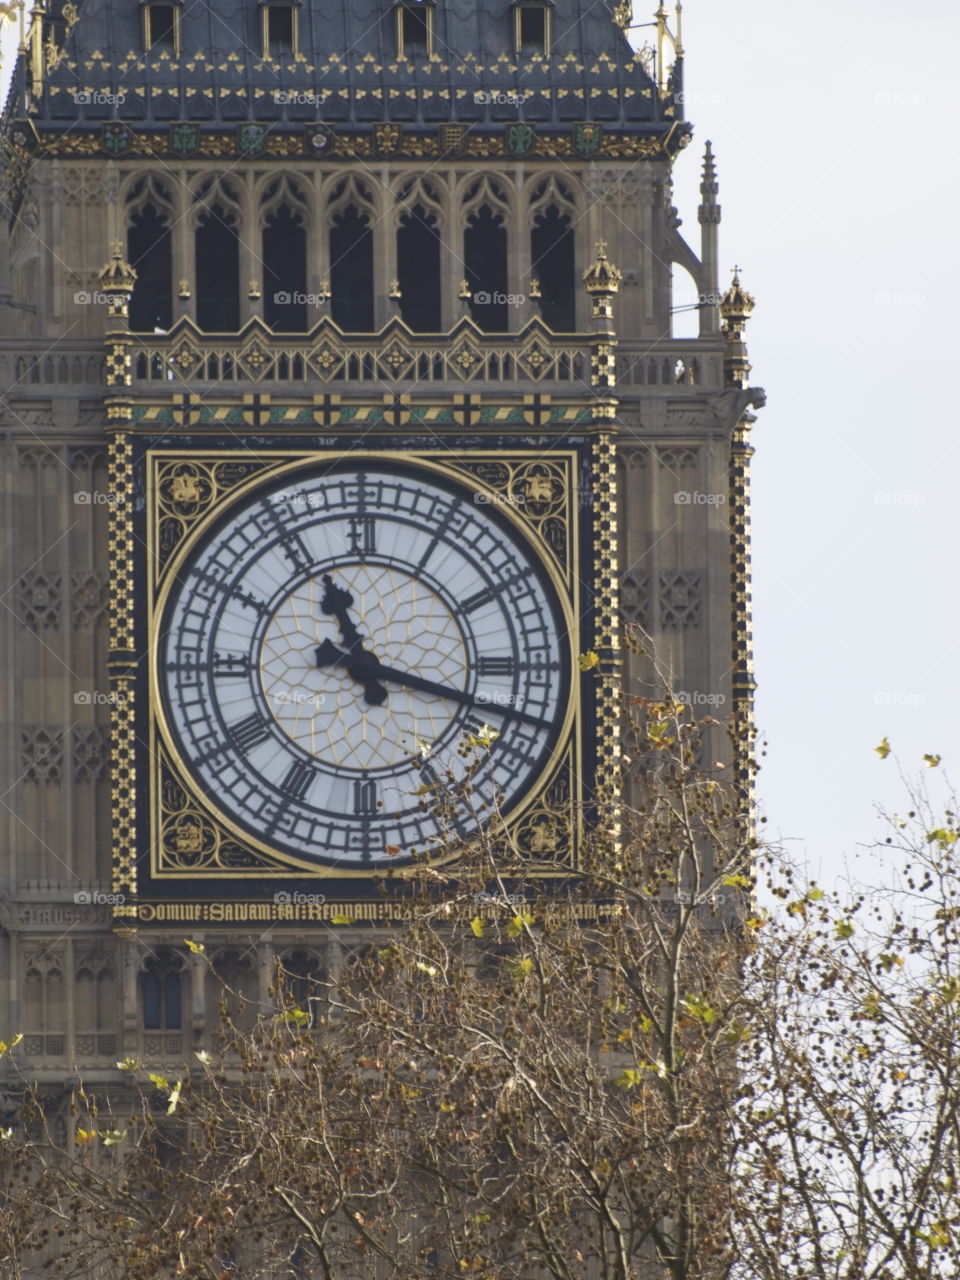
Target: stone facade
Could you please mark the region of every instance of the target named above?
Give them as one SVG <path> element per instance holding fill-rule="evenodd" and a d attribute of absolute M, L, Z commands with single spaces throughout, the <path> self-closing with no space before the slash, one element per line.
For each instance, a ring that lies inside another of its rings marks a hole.
<path fill-rule="evenodd" d="M 741 330 L 721 315 L 717 260 L 719 210 L 712 155 L 705 154 L 697 251 L 682 237 L 670 190 L 676 143 L 650 144 L 645 154 L 508 155 L 501 141 L 483 156 L 345 155 L 328 167 L 302 154 L 151 159 L 148 154 L 67 154 L 63 147 L 26 148 L 14 192 L 16 213 L 0 249 L 0 386 L 3 611 L 2 812 L 0 843 L 0 1038 L 21 1030 L 20 1068 L 55 1091 L 70 1077 L 120 1083 L 115 1063 L 127 1056 L 175 1059 L 201 1046 L 218 1014 L 205 962 L 183 947 L 183 927 L 139 933 L 114 922 L 111 894 L 110 689 L 108 662 L 111 479 L 108 475 L 102 268 L 147 203 L 163 214 L 171 234 L 173 319 L 197 317 L 196 224 L 216 200 L 239 234 L 240 325 L 262 314 L 261 230 L 280 201 L 299 214 L 306 233 L 306 293 L 324 301 L 331 269 L 329 226 L 348 198 L 370 209 L 375 331 L 396 317 L 397 231 L 405 211 L 420 202 L 440 233 L 440 328 L 450 332 L 464 317 L 462 238 L 470 217 L 485 205 L 507 230 L 506 291 L 516 299 L 496 357 L 517 356 L 515 336 L 538 313 L 530 231 L 540 213 L 552 207 L 569 220 L 578 283 L 602 241 L 624 278 L 615 304 L 621 616 L 650 632 L 674 687 L 728 712 L 750 699 L 746 436 L 762 394 L 747 390 Z M 190 932 L 236 986 L 266 1002 L 276 956 L 317 971 L 335 968 L 360 931 L 281 924 L 258 932 L 226 926 Z M 293 337 L 290 357 L 272 386 L 247 381 L 239 390 L 351 395 L 411 392 L 427 375 L 386 387 L 361 360 L 328 380 L 298 369 Z M 225 377 L 240 344 L 220 343 L 216 376 L 179 383 L 144 332 L 131 371 L 133 388 L 160 394 L 210 393 Z M 539 382 L 515 365 L 492 386 L 521 394 L 555 393 L 589 371 L 590 298 L 578 286 L 570 348 L 583 351 L 583 366 L 555 365 L 553 377 Z M 491 389 L 462 361 L 457 375 L 452 338 L 430 343 L 429 392 L 449 399 Z M 697 339 L 672 339 L 673 274 L 676 266 L 691 274 L 703 302 Z M 639 693 L 659 691 L 647 659 L 629 656 L 624 677 Z M 408 335 L 399 342 L 401 363 L 424 345 Z M 722 758 L 726 749 L 719 736 L 708 748 Z"/>

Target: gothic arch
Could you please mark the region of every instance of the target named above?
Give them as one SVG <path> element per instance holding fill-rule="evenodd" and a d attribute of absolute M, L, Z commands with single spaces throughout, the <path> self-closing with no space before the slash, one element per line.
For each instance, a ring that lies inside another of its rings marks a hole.
<path fill-rule="evenodd" d="M 331 312 L 333 320 L 345 332 L 372 332 L 375 324 L 374 283 L 374 230 L 378 222 L 377 200 L 368 187 L 354 174 L 342 178 L 327 198 L 325 216 L 329 245 Z"/>
<path fill-rule="evenodd" d="M 516 225 L 514 196 L 487 174 L 475 179 L 464 191 L 461 206 L 464 275 L 469 287 L 469 311 L 477 326 L 486 332 L 508 332 L 510 317 L 507 299 L 509 292 L 509 229 Z"/>
<path fill-rule="evenodd" d="M 297 179 L 288 174 L 270 175 L 268 180 L 258 184 L 260 252 L 263 271 L 263 319 L 270 328 L 279 332 L 305 332 L 310 326 L 307 301 L 307 275 L 308 239 L 312 212 L 307 195 Z"/>
<path fill-rule="evenodd" d="M 414 332 L 438 333 L 443 327 L 442 284 L 442 265 L 445 217 L 442 195 L 431 179 L 413 179 L 405 182 L 397 193 L 396 236 L 397 277 L 400 288 L 400 316 Z"/>
<path fill-rule="evenodd" d="M 154 175 L 135 175 L 125 188 L 124 211 L 126 230 L 126 257 L 138 273 L 129 308 L 130 329 L 151 332 L 156 328 L 169 329 L 172 322 L 172 249 L 171 230 L 175 220 L 175 207 L 169 188 Z"/>
<path fill-rule="evenodd" d="M 196 296 L 196 319 L 199 329 L 211 332 L 236 332 L 240 324 L 240 265 L 239 234 L 242 224 L 241 198 L 238 186 L 224 178 L 206 177 L 194 190 L 190 217 L 194 235 Z"/>
<path fill-rule="evenodd" d="M 537 280 L 540 294 L 538 301 L 541 318 L 555 332 L 573 332 L 576 328 L 577 278 L 576 229 L 579 221 L 577 202 L 570 189 L 553 174 L 528 186 L 528 219 L 526 223 L 530 228 L 531 278 Z"/>

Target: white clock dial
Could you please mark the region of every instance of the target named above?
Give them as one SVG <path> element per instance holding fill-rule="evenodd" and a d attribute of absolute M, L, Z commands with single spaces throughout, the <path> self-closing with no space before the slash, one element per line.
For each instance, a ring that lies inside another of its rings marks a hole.
<path fill-rule="evenodd" d="M 361 867 L 428 848 L 439 831 L 434 817 L 421 808 L 422 787 L 448 766 L 463 775 L 462 738 L 487 723 L 497 734 L 476 780 L 476 795 L 509 811 L 520 803 L 542 774 L 570 713 L 571 679 L 569 624 L 555 587 L 529 544 L 507 517 L 474 500 L 473 491 L 431 470 L 371 461 L 290 476 L 239 498 L 182 562 L 163 606 L 156 672 L 164 729 L 179 760 L 224 819 L 262 844 L 312 862 Z"/>

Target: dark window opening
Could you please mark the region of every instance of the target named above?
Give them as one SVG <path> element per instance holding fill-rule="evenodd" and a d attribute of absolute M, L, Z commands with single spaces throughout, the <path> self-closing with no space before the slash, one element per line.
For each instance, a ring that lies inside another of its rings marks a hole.
<path fill-rule="evenodd" d="M 419 203 L 410 214 L 403 217 L 397 232 L 398 279 L 401 293 L 400 316 L 415 333 L 439 333 L 441 326 L 440 238 L 433 219 Z"/>
<path fill-rule="evenodd" d="M 182 1009 L 181 974 L 166 963 L 157 962 L 143 974 L 141 981 L 143 1024 L 144 1030 L 177 1030 L 181 1028 Z"/>
<path fill-rule="evenodd" d="M 524 7 L 519 10 L 519 40 L 521 49 L 542 52 L 546 52 L 547 28 L 547 12 L 545 8 L 539 7 Z"/>
<path fill-rule="evenodd" d="M 561 213 L 554 205 L 538 216 L 531 231 L 532 276 L 539 281 L 541 296 L 539 300 L 540 314 L 545 324 L 556 332 L 573 332 L 576 326 L 576 289 L 574 233 L 569 216 Z"/>
<path fill-rule="evenodd" d="M 205 332 L 235 332 L 239 328 L 240 314 L 239 287 L 239 239 L 237 230 L 226 221 L 229 214 L 217 203 L 208 214 L 204 214 L 195 235 L 197 291 L 197 307 L 196 316 L 198 327 Z"/>
<path fill-rule="evenodd" d="M 127 236 L 127 258 L 138 274 L 129 309 L 129 322 L 131 330 L 150 333 L 157 329 L 169 330 L 172 322 L 172 250 L 170 229 L 165 225 L 165 218 L 151 203 L 134 215 Z"/>
<path fill-rule="evenodd" d="M 372 332 L 374 328 L 373 249 L 373 236 L 368 217 L 351 204 L 334 218 L 329 237 L 330 253 L 331 314 L 334 321 L 345 332 Z"/>
<path fill-rule="evenodd" d="M 425 6 L 404 5 L 400 11 L 401 33 L 401 54 L 406 55 L 429 52 L 430 22 L 430 10 Z"/>
<path fill-rule="evenodd" d="M 264 299 L 263 314 L 266 324 L 276 332 L 305 332 L 308 327 L 306 296 L 306 231 L 301 221 L 285 204 L 266 219 L 262 235 L 262 253 L 264 268 Z"/>
<path fill-rule="evenodd" d="M 321 1007 L 326 994 L 321 965 L 316 957 L 305 951 L 297 950 L 282 958 L 282 972 L 285 1003 L 310 1015 L 310 1025 L 315 1027 L 321 1015 Z"/>
<path fill-rule="evenodd" d="M 174 6 L 165 5 L 149 5 L 146 10 L 147 20 L 147 48 L 161 47 L 173 51 L 175 47 L 175 27 L 176 19 Z"/>
<path fill-rule="evenodd" d="M 477 212 L 470 215 L 464 235 L 464 257 L 470 294 L 470 313 L 477 325 L 486 332 L 507 332 L 509 327 L 507 295 L 507 235 L 502 216 L 485 205 Z"/>
<path fill-rule="evenodd" d="M 293 54 L 294 50 L 294 11 L 292 7 L 271 5 L 266 8 L 267 34 L 265 55 L 274 57 Z"/>

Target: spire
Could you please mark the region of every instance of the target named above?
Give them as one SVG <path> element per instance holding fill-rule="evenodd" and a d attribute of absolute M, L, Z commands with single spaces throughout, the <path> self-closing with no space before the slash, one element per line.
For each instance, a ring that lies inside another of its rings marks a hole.
<path fill-rule="evenodd" d="M 700 325 L 700 337 L 705 338 L 716 338 L 720 330 L 717 306 L 720 296 L 718 262 L 718 229 L 721 218 L 721 208 L 717 201 L 718 185 L 711 141 L 707 141 L 705 146 L 701 185 L 701 203 L 698 210 L 698 217 L 701 228 L 701 264 L 700 287 L 701 296 Z"/>
<path fill-rule="evenodd" d="M 700 187 L 702 202 L 699 207 L 698 214 L 701 225 L 708 223 L 719 223 L 721 210 L 716 198 L 719 190 L 712 148 L 712 143 L 708 140 L 705 145 L 702 175 Z"/>
<path fill-rule="evenodd" d="M 732 282 L 720 303 L 720 311 L 723 318 L 722 330 L 726 344 L 724 363 L 726 386 L 747 387 L 751 366 L 747 357 L 747 348 L 745 340 L 745 327 L 755 307 L 755 299 L 742 288 L 739 275 L 740 267 L 734 267 Z"/>

